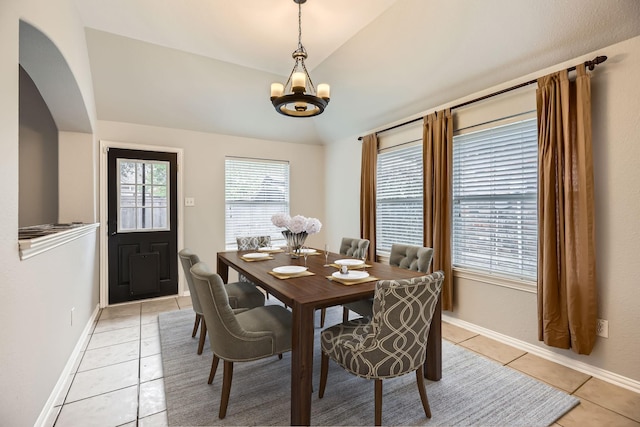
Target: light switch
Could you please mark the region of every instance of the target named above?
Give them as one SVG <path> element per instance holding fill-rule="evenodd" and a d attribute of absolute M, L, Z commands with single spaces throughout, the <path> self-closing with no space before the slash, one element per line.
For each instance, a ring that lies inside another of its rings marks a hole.
<path fill-rule="evenodd" d="M 195 206 L 195 199 L 191 197 L 186 197 L 185 200 L 185 206 L 190 207 Z"/>

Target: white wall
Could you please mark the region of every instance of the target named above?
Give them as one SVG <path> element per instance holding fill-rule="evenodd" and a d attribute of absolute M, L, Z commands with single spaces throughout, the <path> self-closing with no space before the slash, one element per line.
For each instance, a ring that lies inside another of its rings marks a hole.
<path fill-rule="evenodd" d="M 96 235 L 92 234 L 24 261 L 19 260 L 17 236 L 18 222 L 18 101 L 19 21 L 23 19 L 44 33 L 58 48 L 66 60 L 82 93 L 89 117 L 95 121 L 93 95 L 83 30 L 72 0 L 60 0 L 53 2 L 42 0 L 1 0 L 0 5 L 0 116 L 0 219 L 0 325 L 0 420 L 1 425 L 22 426 L 33 425 L 40 414 L 97 303 L 98 297 L 98 273 L 96 251 Z M 70 310 L 75 307 L 74 326 L 70 325 Z"/>
<path fill-rule="evenodd" d="M 74 132 L 58 132 L 58 150 L 59 156 L 58 163 L 59 175 L 58 179 L 59 189 L 59 204 L 58 221 L 62 223 L 75 222 L 93 223 L 97 221 L 98 216 L 96 195 L 98 190 L 97 174 L 98 168 L 98 145 L 93 134 Z"/>
<path fill-rule="evenodd" d="M 232 156 L 284 160 L 290 161 L 290 211 L 292 215 L 298 214 L 319 218 L 323 225 L 328 222 L 325 218 L 325 188 L 323 177 L 325 167 L 323 146 L 316 145 L 296 144 L 174 129 L 98 120 L 97 135 L 99 140 L 143 145 L 164 146 L 184 149 L 183 196 L 195 198 L 195 207 L 184 207 L 184 245 L 196 253 L 215 270 L 216 252 L 225 250 L 224 234 L 225 226 L 224 208 L 225 156 Z M 308 244 L 323 248 L 325 232 L 324 227 L 321 232 L 308 238 Z"/>
<path fill-rule="evenodd" d="M 342 237 L 360 238 L 360 222 L 359 218 L 360 206 L 361 143 L 356 136 L 335 142 L 325 146 L 326 154 L 326 169 L 325 180 L 327 191 L 326 209 L 327 227 L 327 240 L 330 250 L 338 252 Z"/>
<path fill-rule="evenodd" d="M 430 112 L 546 74 L 591 59 L 597 54 L 605 54 L 610 58 L 593 73 L 592 83 L 594 167 L 595 181 L 597 241 L 597 272 L 599 291 L 599 317 L 609 321 L 609 339 L 599 338 L 591 355 L 579 356 L 570 351 L 547 347 L 537 340 L 536 294 L 460 278 L 454 278 L 455 293 L 454 311 L 445 314 L 568 358 L 622 376 L 621 383 L 630 378 L 636 388 L 640 379 L 640 292 L 638 288 L 640 281 L 640 190 L 635 182 L 640 178 L 638 170 L 640 123 L 640 36 L 576 59 L 573 59 L 550 69 L 495 87 L 461 100 L 454 100 L 448 105 L 434 107 Z M 360 149 L 355 137 L 327 146 L 327 218 L 341 225 L 332 228 L 329 237 L 336 240 L 342 233 L 358 233 L 359 210 L 356 197 L 359 193 Z"/>

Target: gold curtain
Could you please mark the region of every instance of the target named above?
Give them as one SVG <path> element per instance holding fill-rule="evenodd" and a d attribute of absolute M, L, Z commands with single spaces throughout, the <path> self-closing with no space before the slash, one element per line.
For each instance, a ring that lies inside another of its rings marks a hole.
<path fill-rule="evenodd" d="M 570 348 L 578 354 L 591 354 L 596 336 L 597 298 L 595 260 L 594 194 L 592 157 L 590 79 L 582 63 L 577 68 L 577 77 L 574 83 L 570 81 L 566 70 L 538 79 L 537 106 L 539 139 L 538 156 L 539 177 L 538 206 L 539 229 L 538 268 L 538 309 L 539 339 L 548 345 L 561 348 Z"/>
<path fill-rule="evenodd" d="M 453 310 L 453 288 L 451 256 L 451 224 L 452 164 L 453 123 L 450 108 L 439 112 L 430 114 L 424 118 L 423 139 L 424 191 L 424 245 L 433 249 L 432 271 L 442 270 L 445 276 L 441 298 L 443 310 Z"/>
<path fill-rule="evenodd" d="M 360 231 L 361 237 L 370 240 L 368 259 L 376 261 L 376 175 L 377 165 L 378 143 L 376 133 L 363 137 L 362 146 L 361 176 L 360 207 Z"/>

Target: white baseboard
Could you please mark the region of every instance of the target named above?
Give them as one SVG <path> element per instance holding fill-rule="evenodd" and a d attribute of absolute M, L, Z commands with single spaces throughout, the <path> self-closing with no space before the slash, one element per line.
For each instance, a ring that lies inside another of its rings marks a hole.
<path fill-rule="evenodd" d="M 54 410 L 54 405 L 61 393 L 65 392 L 68 379 L 74 368 L 77 360 L 90 337 L 91 328 L 93 327 L 100 309 L 99 304 L 97 304 L 68 360 L 55 386 L 34 425 L 34 427 L 44 427 L 52 410 Z"/>
<path fill-rule="evenodd" d="M 476 325 L 462 320 L 447 316 L 443 314 L 441 319 L 451 324 L 472 331 L 535 355 L 545 359 L 584 373 L 640 394 L 640 382 L 632 379 L 570 358 L 554 352 L 534 345 L 508 336 Z"/>

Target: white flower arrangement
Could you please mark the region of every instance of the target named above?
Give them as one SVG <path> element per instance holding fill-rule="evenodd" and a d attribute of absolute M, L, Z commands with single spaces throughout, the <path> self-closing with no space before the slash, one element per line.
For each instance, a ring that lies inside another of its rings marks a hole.
<path fill-rule="evenodd" d="M 273 214 L 271 221 L 276 227 L 285 228 L 291 232 L 297 234 L 305 232 L 310 235 L 317 233 L 321 230 L 322 224 L 317 218 L 308 218 L 301 215 L 297 215 L 293 217 L 283 213 Z"/>

